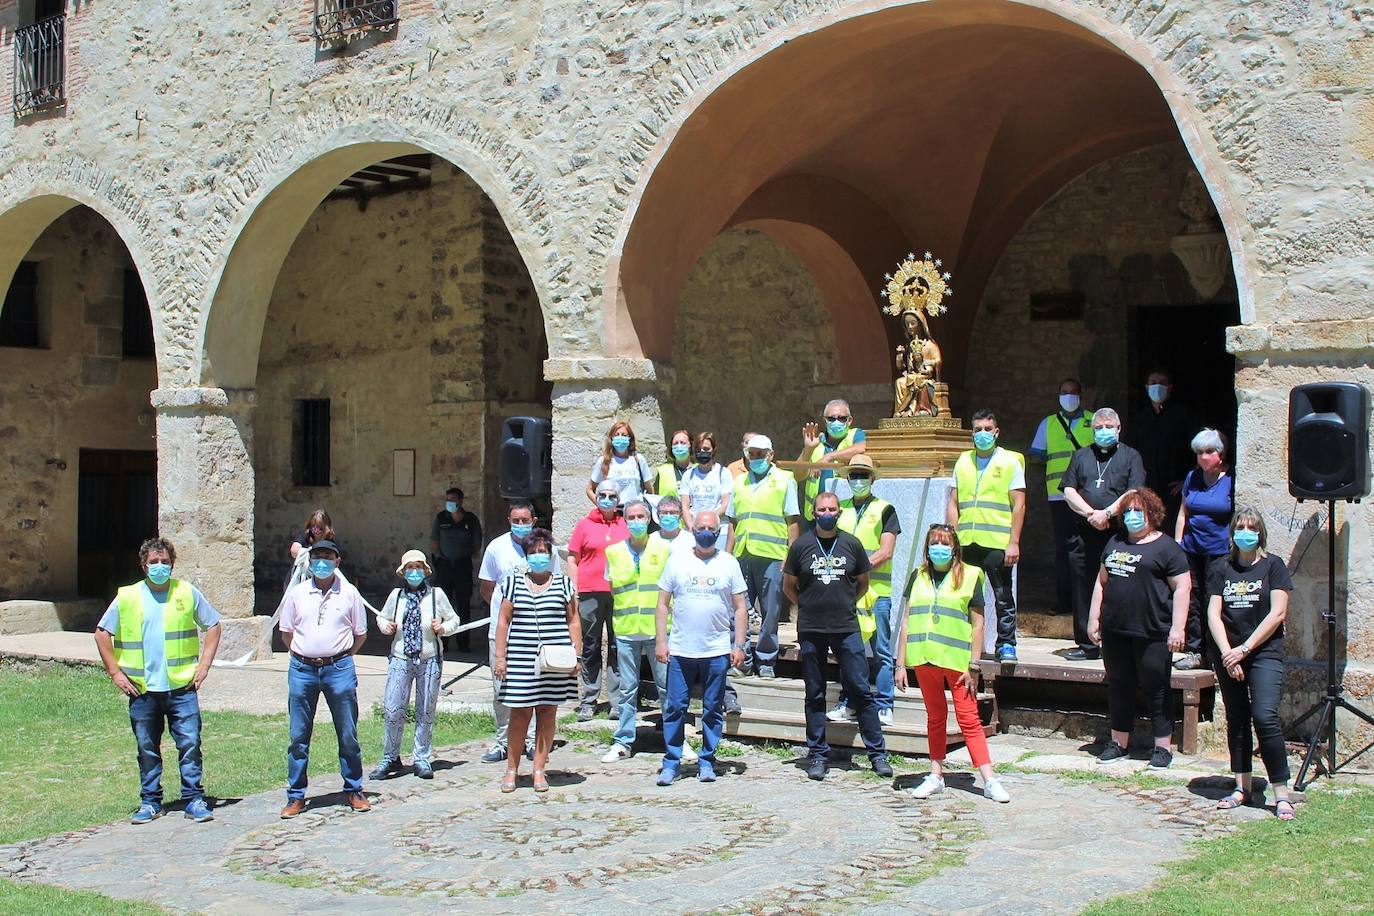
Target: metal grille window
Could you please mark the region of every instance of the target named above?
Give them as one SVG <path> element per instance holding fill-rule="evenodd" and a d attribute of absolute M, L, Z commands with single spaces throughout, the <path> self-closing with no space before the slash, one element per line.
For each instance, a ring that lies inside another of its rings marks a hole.
<path fill-rule="evenodd" d="M 62 105 L 65 101 L 65 16 L 55 15 L 18 29 L 14 32 L 13 103 L 15 113 L 22 115 Z"/>
<path fill-rule="evenodd" d="M 38 298 L 38 265 L 34 262 L 24 260 L 16 271 L 0 311 L 0 347 L 45 348 L 47 344 L 44 338 Z"/>
<path fill-rule="evenodd" d="M 330 486 L 330 399 L 304 399 L 295 401 L 293 473 L 294 484 L 298 486 Z"/>
<path fill-rule="evenodd" d="M 318 6 L 314 18 L 314 37 L 322 44 L 344 43 L 365 31 L 392 29 L 398 21 L 398 0 L 317 0 Z"/>

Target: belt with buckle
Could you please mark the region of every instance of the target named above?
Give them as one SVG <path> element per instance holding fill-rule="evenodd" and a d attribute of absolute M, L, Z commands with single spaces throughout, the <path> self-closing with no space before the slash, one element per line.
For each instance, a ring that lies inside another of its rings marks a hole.
<path fill-rule="evenodd" d="M 316 658 L 304 656 L 294 652 L 290 652 L 291 656 L 313 667 L 321 667 L 332 664 L 349 657 L 349 653 L 344 653 L 331 657 Z"/>

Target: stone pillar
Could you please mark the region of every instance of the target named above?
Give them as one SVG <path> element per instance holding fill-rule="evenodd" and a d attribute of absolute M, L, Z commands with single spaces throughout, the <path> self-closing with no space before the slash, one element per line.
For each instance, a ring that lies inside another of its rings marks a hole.
<path fill-rule="evenodd" d="M 256 657 L 271 657 L 269 618 L 254 616 L 254 475 L 252 461 L 252 420 L 256 391 L 212 388 L 159 389 L 152 391 L 151 402 L 157 413 L 159 530 L 177 546 L 177 575 L 195 583 L 223 616 L 220 659 L 233 659 L 253 651 Z"/>
<path fill-rule="evenodd" d="M 565 544 L 575 524 L 591 507 L 585 492 L 593 462 L 602 452 L 605 434 L 614 420 L 626 419 L 635 431 L 638 449 L 649 457 L 663 454 L 665 446 L 661 405 L 672 385 L 672 368 L 645 358 L 582 358 L 578 359 L 550 359 L 545 362 L 545 378 L 553 384 L 552 407 L 553 447 L 552 503 L 554 508 L 553 528 L 556 540 Z"/>

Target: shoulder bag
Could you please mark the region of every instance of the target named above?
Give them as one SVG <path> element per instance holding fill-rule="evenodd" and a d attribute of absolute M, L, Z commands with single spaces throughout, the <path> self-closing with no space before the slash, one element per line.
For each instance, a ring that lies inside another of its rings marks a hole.
<path fill-rule="evenodd" d="M 535 673 L 537 677 L 545 674 L 574 675 L 578 669 L 578 660 L 571 645 L 561 645 L 545 644 L 542 639 L 542 631 L 540 627 L 538 609 L 534 612 L 538 648 L 535 664 Z"/>

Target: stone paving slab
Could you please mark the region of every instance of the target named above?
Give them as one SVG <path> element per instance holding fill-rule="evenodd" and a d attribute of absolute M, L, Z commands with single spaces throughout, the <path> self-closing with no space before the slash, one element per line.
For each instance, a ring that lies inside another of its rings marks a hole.
<path fill-rule="evenodd" d="M 526 776 L 516 794 L 499 793 L 500 767 L 479 763 L 480 745 L 468 745 L 439 755 L 447 765 L 429 783 L 407 776 L 369 785 L 374 812 L 355 816 L 330 795 L 317 795 L 306 813 L 291 822 L 276 818 L 283 799 L 279 791 L 218 803 L 215 822 L 197 826 L 174 814 L 143 828 L 117 823 L 0 849 L 0 874 L 213 913 L 283 910 L 302 912 L 624 913 L 628 911 L 761 914 L 866 912 L 1074 913 L 1091 899 L 1140 888 L 1160 876 L 1162 863 L 1185 854 L 1187 839 L 1224 832 L 1240 819 L 1266 816 L 1264 811 L 1215 812 L 1212 801 L 1183 788 L 1062 780 L 1051 774 L 1010 771 L 1003 777 L 1014 801 L 1000 806 L 983 799 L 968 773 L 950 772 L 950 791 L 923 802 L 870 775 L 861 757 L 852 769 L 838 764 L 824 783 L 811 783 L 794 763 L 754 749 L 722 762 L 725 772 L 716 784 L 698 783 L 692 765 L 684 768 L 685 779 L 668 789 L 653 786 L 659 755 L 648 752 L 616 764 L 599 763 L 600 748 L 577 742 L 556 752 L 550 767 L 551 793 L 536 795 Z M 926 771 L 918 762 L 900 773 L 894 785 L 906 789 Z M 335 783 L 320 766 L 314 791 L 324 793 Z M 931 872 L 950 853 L 963 854 L 966 862 Z"/>

